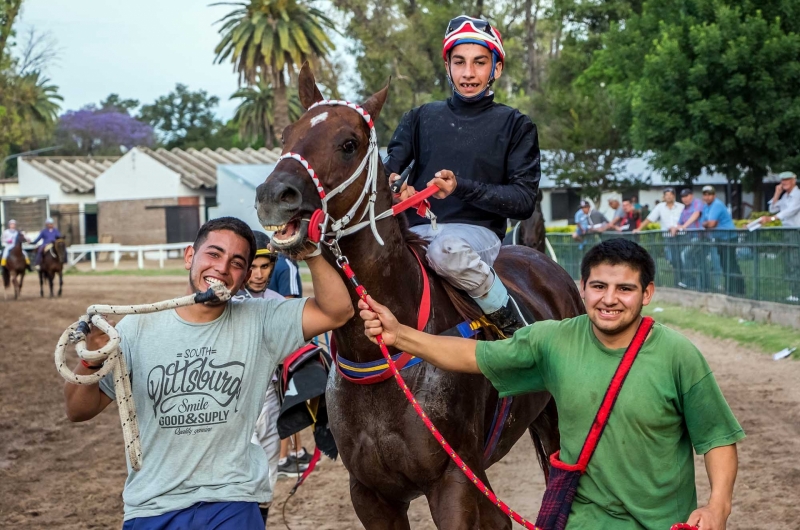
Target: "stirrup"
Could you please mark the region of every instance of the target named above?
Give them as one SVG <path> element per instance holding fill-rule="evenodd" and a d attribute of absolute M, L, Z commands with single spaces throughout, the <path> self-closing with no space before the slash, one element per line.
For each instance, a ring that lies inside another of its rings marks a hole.
<path fill-rule="evenodd" d="M 489 321 L 492 330 L 497 330 L 502 338 L 510 338 L 519 329 L 529 324 L 526 320 L 515 299 L 510 294 L 506 305 L 498 310 L 485 316 L 485 320 Z"/>

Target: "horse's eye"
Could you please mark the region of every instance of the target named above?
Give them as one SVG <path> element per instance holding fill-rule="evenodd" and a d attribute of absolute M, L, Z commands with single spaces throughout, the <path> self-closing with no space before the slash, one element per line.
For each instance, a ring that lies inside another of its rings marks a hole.
<path fill-rule="evenodd" d="M 347 140 L 342 146 L 342 150 L 347 154 L 351 154 L 355 152 L 357 147 L 357 145 L 355 141 L 351 140 Z"/>

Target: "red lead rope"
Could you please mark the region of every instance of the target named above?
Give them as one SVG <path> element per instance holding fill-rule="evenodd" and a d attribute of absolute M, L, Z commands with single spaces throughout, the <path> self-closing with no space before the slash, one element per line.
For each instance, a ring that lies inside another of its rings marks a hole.
<path fill-rule="evenodd" d="M 507 504 L 500 500 L 475 474 L 453 449 L 434 425 L 421 407 L 405 382 L 390 355 L 388 349 L 383 340 L 382 334 L 376 337 L 382 355 L 387 362 L 396 381 L 403 391 L 406 397 L 431 433 L 450 457 L 468 478 L 488 499 L 516 522 L 530 530 L 543 530 L 509 508 Z M 367 301 L 367 291 L 357 280 L 348 262 L 341 260 L 337 260 L 338 265 L 353 284 L 360 299 L 369 305 Z"/>
<path fill-rule="evenodd" d="M 412 406 L 427 428 L 453 461 L 476 487 L 497 507 L 519 524 L 530 530 L 543 530 L 514 511 L 504 502 L 499 499 L 475 474 L 450 445 L 438 430 L 421 407 L 399 372 L 383 340 L 382 335 L 378 335 L 376 339 L 381 352 L 387 363 L 397 383 Z M 370 308 L 374 310 L 367 300 L 367 291 L 358 281 L 352 269 L 346 259 L 338 255 L 336 262 L 354 286 L 357 294 Z M 678 523 L 672 526 L 670 530 L 698 530 L 698 528 L 684 523 Z"/>

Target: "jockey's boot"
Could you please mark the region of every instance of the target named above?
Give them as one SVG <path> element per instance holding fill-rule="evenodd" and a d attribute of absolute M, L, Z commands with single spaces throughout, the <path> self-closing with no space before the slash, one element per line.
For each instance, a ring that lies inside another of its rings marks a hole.
<path fill-rule="evenodd" d="M 491 323 L 507 338 L 511 337 L 515 331 L 527 325 L 528 323 L 521 312 L 515 300 L 511 298 L 506 288 L 498 276 L 492 271 L 494 278 L 491 287 L 484 295 L 473 298 L 483 311 Z"/>

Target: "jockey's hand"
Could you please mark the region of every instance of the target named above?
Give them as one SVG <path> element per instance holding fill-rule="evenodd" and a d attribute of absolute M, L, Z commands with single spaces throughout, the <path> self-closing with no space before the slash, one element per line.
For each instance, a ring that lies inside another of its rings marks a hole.
<path fill-rule="evenodd" d="M 372 342 L 377 344 L 376 336 L 382 334 L 385 345 L 390 346 L 396 343 L 400 328 L 400 324 L 390 310 L 374 301 L 371 296 L 368 296 L 369 305 L 361 299 L 358 303 L 360 311 L 360 317 L 365 321 L 365 334 Z M 370 308 L 370 304 L 374 310 Z"/>
<path fill-rule="evenodd" d="M 449 170 L 441 170 L 435 174 L 434 179 L 428 182 L 428 186 L 434 184 L 441 190 L 432 196 L 442 200 L 443 199 L 450 195 L 457 187 L 457 182 L 455 174 Z"/>
<path fill-rule="evenodd" d="M 401 201 L 405 200 L 416 194 L 417 192 L 413 186 L 409 186 L 406 181 L 402 186 L 400 190 L 399 197 Z"/>
<path fill-rule="evenodd" d="M 686 522 L 689 524 L 697 527 L 701 530 L 726 530 L 726 523 L 730 510 L 726 511 L 724 507 L 710 504 L 693 511 Z"/>
<path fill-rule="evenodd" d="M 109 337 L 97 327 L 92 325 L 90 331 L 86 336 L 86 349 L 94 351 L 98 350 L 107 344 L 109 340 Z M 116 324 L 116 321 L 110 319 L 106 319 L 109 324 L 114 328 Z"/>

